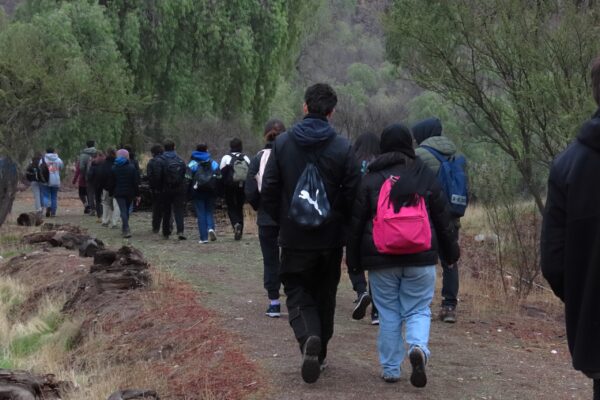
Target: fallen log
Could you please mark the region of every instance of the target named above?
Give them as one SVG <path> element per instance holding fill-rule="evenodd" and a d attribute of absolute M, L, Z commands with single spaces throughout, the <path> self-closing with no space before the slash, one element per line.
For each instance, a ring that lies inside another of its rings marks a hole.
<path fill-rule="evenodd" d="M 119 391 L 112 394 L 107 400 L 126 400 L 145 399 L 149 399 L 160 400 L 160 398 L 156 391 L 152 390 L 122 390 L 124 391 Z"/>
<path fill-rule="evenodd" d="M 73 389 L 73 385 L 69 382 L 56 380 L 54 375 L 50 374 L 46 375 L 34 375 L 26 371 L 17 371 L 0 369 L 0 400 L 50 400 L 54 399 L 58 400 L 62 398 L 66 392 Z"/>
<path fill-rule="evenodd" d="M 24 243 L 29 244 L 33 244 L 49 242 L 52 238 L 56 235 L 57 231 L 43 231 L 41 232 L 37 232 L 25 235 L 22 240 Z"/>
<path fill-rule="evenodd" d="M 18 216 L 17 220 L 17 224 L 20 226 L 38 226 L 42 224 L 43 220 L 41 214 L 32 212 L 28 212 L 30 213 L 23 213 Z"/>
<path fill-rule="evenodd" d="M 104 248 L 103 242 L 97 239 L 89 239 L 79 247 L 79 257 L 94 257 L 96 253 Z"/>

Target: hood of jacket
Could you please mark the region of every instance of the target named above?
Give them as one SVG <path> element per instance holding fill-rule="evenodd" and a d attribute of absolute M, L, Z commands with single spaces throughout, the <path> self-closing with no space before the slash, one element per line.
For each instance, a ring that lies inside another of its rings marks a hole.
<path fill-rule="evenodd" d="M 427 118 L 422 121 L 418 122 L 413 126 L 411 130 L 417 144 L 420 144 L 431 137 L 442 136 L 442 121 L 439 120 L 439 118 Z"/>
<path fill-rule="evenodd" d="M 577 140 L 583 144 L 597 151 L 600 151 L 600 118 L 597 114 L 595 117 L 585 123 L 577 136 Z"/>
<path fill-rule="evenodd" d="M 96 155 L 97 151 L 98 150 L 94 147 L 89 147 L 91 148 L 85 148 L 82 152 L 82 154 L 86 154 L 87 155 L 92 156 Z"/>
<path fill-rule="evenodd" d="M 304 119 L 293 127 L 291 133 L 294 137 L 294 138 L 300 146 L 307 147 L 322 143 L 338 135 L 325 118 L 311 114 L 308 114 Z"/>
<path fill-rule="evenodd" d="M 209 152 L 197 151 L 193 151 L 191 157 L 194 160 L 201 162 L 207 161 L 211 159 L 211 156 Z"/>
<path fill-rule="evenodd" d="M 129 161 L 127 158 L 121 157 L 117 157 L 114 162 L 114 165 L 121 166 L 125 165 L 129 163 Z"/>
<path fill-rule="evenodd" d="M 46 162 L 57 162 L 60 160 L 59 156 L 55 153 L 48 153 L 44 155 Z"/>
<path fill-rule="evenodd" d="M 442 154 L 447 156 L 451 156 L 456 154 L 457 150 L 456 145 L 448 138 L 444 136 L 434 136 L 436 137 L 431 137 L 423 141 L 419 146 L 425 146 L 430 147 Z"/>
<path fill-rule="evenodd" d="M 171 158 L 169 159 L 176 158 L 179 157 L 175 151 L 166 151 L 161 155 L 165 158 Z"/>
<path fill-rule="evenodd" d="M 368 164 L 368 168 L 369 172 L 375 172 L 385 170 L 390 168 L 396 165 L 410 165 L 418 161 L 416 161 L 405 154 L 400 152 L 388 152 L 390 153 L 385 153 L 378 156 L 372 161 Z"/>

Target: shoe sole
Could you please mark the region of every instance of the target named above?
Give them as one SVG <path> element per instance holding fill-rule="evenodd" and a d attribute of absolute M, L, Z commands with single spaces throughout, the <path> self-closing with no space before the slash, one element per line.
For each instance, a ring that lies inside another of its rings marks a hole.
<path fill-rule="evenodd" d="M 448 316 L 444 317 L 443 316 L 442 321 L 445 323 L 452 323 L 450 324 L 456 323 L 456 317 Z"/>
<path fill-rule="evenodd" d="M 379 321 L 380 320 L 375 320 L 377 321 L 371 321 L 371 325 L 376 326 L 380 324 Z"/>
<path fill-rule="evenodd" d="M 410 381 L 413 386 L 420 388 L 425 387 L 427 383 L 427 379 L 425 371 L 425 361 L 423 352 L 420 349 L 411 351 L 409 357 L 412 368 L 412 372 L 410 377 Z"/>
<path fill-rule="evenodd" d="M 367 308 L 371 303 L 371 299 L 369 295 L 366 295 L 361 297 L 359 301 L 355 307 L 352 314 L 352 318 L 355 320 L 360 320 L 364 318 L 366 314 L 366 310 Z"/>
<path fill-rule="evenodd" d="M 234 239 L 238 241 L 241 240 L 243 232 L 241 226 L 234 228 Z"/>
<path fill-rule="evenodd" d="M 217 239 L 216 233 L 213 231 L 209 231 L 208 235 L 211 242 L 212 241 L 216 241 Z"/>
<path fill-rule="evenodd" d="M 321 350 L 321 341 L 319 337 L 315 336 L 310 336 L 305 343 L 304 350 L 302 367 L 301 371 L 302 379 L 307 383 L 313 383 L 318 380 L 321 371 L 318 357 Z"/>
<path fill-rule="evenodd" d="M 271 318 L 280 318 L 281 314 L 282 313 L 265 313 L 265 315 Z"/>

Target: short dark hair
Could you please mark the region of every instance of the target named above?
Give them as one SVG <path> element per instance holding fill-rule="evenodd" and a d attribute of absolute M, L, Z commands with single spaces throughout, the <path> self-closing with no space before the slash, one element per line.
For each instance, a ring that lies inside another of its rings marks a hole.
<path fill-rule="evenodd" d="M 196 151 L 202 152 L 206 152 L 208 151 L 208 147 L 207 144 L 201 143 L 203 144 L 198 144 L 196 147 Z"/>
<path fill-rule="evenodd" d="M 327 116 L 332 113 L 337 103 L 337 96 L 334 90 L 330 85 L 322 83 L 318 83 L 311 86 L 306 90 L 304 99 L 308 109 L 308 112 L 311 113 L 323 116 Z"/>
<path fill-rule="evenodd" d="M 174 151 L 175 149 L 175 145 L 174 141 L 170 139 L 166 139 L 163 143 L 164 149 L 166 151 Z"/>
<path fill-rule="evenodd" d="M 158 144 L 154 144 L 151 148 L 150 150 L 152 155 L 154 156 L 162 154 L 164 151 L 164 149 L 162 145 Z"/>
<path fill-rule="evenodd" d="M 591 69 L 591 77 L 592 89 L 593 97 L 596 102 L 596 104 L 600 106 L 600 56 L 593 61 Z"/>
<path fill-rule="evenodd" d="M 238 138 L 234 138 L 229 142 L 231 152 L 242 152 L 243 150 L 243 145 L 242 141 Z"/>
<path fill-rule="evenodd" d="M 106 149 L 106 156 L 109 157 L 116 158 L 116 150 L 112 147 L 110 147 Z"/>
<path fill-rule="evenodd" d="M 286 130 L 285 125 L 281 120 L 277 119 L 270 119 L 266 124 L 264 130 L 264 136 L 266 141 L 269 142 L 274 141 L 276 137 L 280 134 Z"/>
<path fill-rule="evenodd" d="M 55 148 L 51 147 L 47 147 L 49 148 L 46 148 L 46 152 L 47 154 L 51 153 L 55 153 Z"/>
<path fill-rule="evenodd" d="M 90 147 L 94 147 L 95 145 L 95 141 L 93 140 L 89 140 L 86 142 L 86 146 L 89 148 Z"/>

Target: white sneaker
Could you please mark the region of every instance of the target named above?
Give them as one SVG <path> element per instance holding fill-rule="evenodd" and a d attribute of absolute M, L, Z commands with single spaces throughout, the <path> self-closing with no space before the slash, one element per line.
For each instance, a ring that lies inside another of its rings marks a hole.
<path fill-rule="evenodd" d="M 212 229 L 211 228 L 208 232 L 208 234 L 210 241 L 215 241 L 217 240 L 217 236 L 215 231 Z"/>
<path fill-rule="evenodd" d="M 203 241 L 201 240 L 197 243 L 202 244 L 206 244 L 210 242 L 206 241 Z"/>

